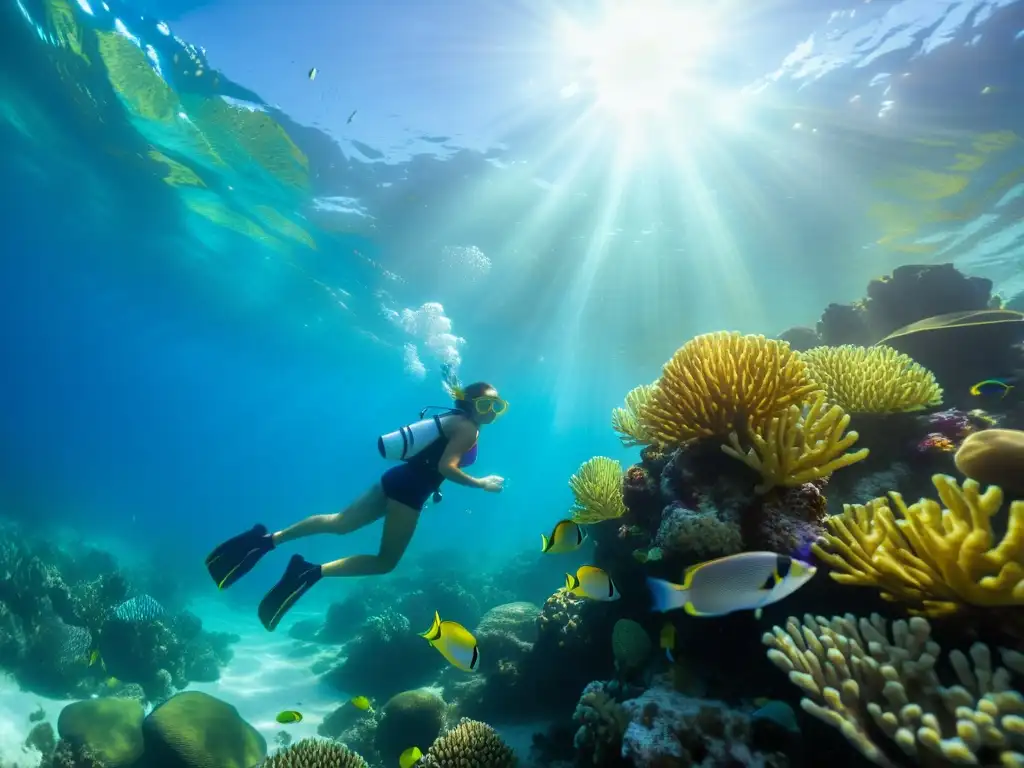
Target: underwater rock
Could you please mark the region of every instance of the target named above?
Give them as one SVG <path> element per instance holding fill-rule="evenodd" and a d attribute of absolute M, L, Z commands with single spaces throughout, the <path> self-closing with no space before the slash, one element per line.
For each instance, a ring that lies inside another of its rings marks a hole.
<path fill-rule="evenodd" d="M 782 768 L 790 764 L 785 755 L 777 752 L 760 752 L 753 742 L 753 732 L 750 714 L 731 709 L 721 701 L 689 698 L 669 689 L 657 687 L 648 689 L 639 697 L 626 701 L 622 705 L 630 719 L 622 738 L 622 757 L 636 768 L 657 768 L 664 765 L 693 766 L 729 766 L 759 768 Z"/>
<path fill-rule="evenodd" d="M 977 481 L 984 486 L 996 485 L 1002 488 L 1007 498 L 1018 498 L 1024 496 L 1024 431 L 1007 429 L 988 429 L 971 434 L 965 439 L 955 455 L 956 468 L 967 477 Z"/>
<path fill-rule="evenodd" d="M 431 626 L 435 612 L 439 613 L 443 619 L 455 620 L 467 627 L 473 627 L 480 619 L 482 614 L 479 602 L 475 596 L 456 582 L 449 580 L 441 581 L 427 578 L 419 582 L 419 588 L 408 589 L 397 601 L 396 610 L 408 618 L 410 624 L 420 632 L 425 631 Z"/>
<path fill-rule="evenodd" d="M 376 730 L 375 739 L 376 751 L 387 765 L 396 764 L 402 753 L 411 746 L 417 746 L 423 749 L 434 742 L 444 726 L 447 703 L 431 690 L 421 689 L 402 692 L 391 698 L 382 709 Z"/>
<path fill-rule="evenodd" d="M 75 747 L 87 749 L 111 768 L 119 768 L 132 765 L 143 754 L 143 708 L 136 699 L 104 698 L 80 701 L 67 705 L 58 716 L 58 732 L 62 740 Z"/>
<path fill-rule="evenodd" d="M 862 305 L 844 305 L 833 303 L 827 306 L 817 324 L 817 333 L 823 345 L 832 346 L 841 346 L 847 344 L 862 346 L 870 345 L 874 340 L 866 322 L 864 310 Z"/>
<path fill-rule="evenodd" d="M 822 480 L 815 483 L 807 483 L 794 487 L 777 487 L 763 498 L 759 510 L 754 514 L 747 514 L 744 519 L 743 538 L 745 549 L 755 551 L 768 551 L 789 554 L 806 560 L 809 556 L 811 546 L 824 532 L 824 521 L 828 514 L 827 500 L 822 490 L 828 481 Z"/>
<path fill-rule="evenodd" d="M 486 673 L 496 668 L 501 660 L 519 663 L 532 649 L 538 635 L 537 618 L 541 612 L 541 607 L 529 602 L 514 602 L 496 606 L 486 613 L 475 629 L 474 634 L 481 652 L 481 671 Z"/>
<path fill-rule="evenodd" d="M 240 717 L 236 708 L 210 695 L 195 691 L 186 691 L 175 695 L 153 710 L 143 722 L 146 763 L 164 768 L 252 768 L 262 762 L 267 754 L 266 741 L 258 731 Z"/>
<path fill-rule="evenodd" d="M 367 719 L 372 720 L 377 716 L 376 710 L 363 710 L 353 705 L 351 701 L 347 701 L 324 717 L 317 729 L 318 735 L 337 740 L 344 741 L 341 736 L 346 730 Z"/>
<path fill-rule="evenodd" d="M 57 741 L 56 735 L 52 726 L 49 722 L 39 722 L 31 729 L 25 741 L 25 747 L 38 751 L 43 757 L 44 763 L 48 756 L 51 756 L 55 750 Z"/>
<path fill-rule="evenodd" d="M 407 690 L 427 684 L 447 661 L 412 629 L 408 618 L 390 609 L 380 614 L 371 617 L 364 623 L 354 639 L 345 645 L 341 662 L 324 674 L 321 679 L 343 692 L 359 691 L 361 695 L 385 699 L 403 690 Z"/>
<path fill-rule="evenodd" d="M 797 352 L 801 352 L 806 351 L 822 344 L 822 341 L 815 329 L 803 326 L 796 326 L 788 329 L 780 334 L 777 338 L 788 343 L 791 349 Z"/>
<path fill-rule="evenodd" d="M 873 280 L 867 285 L 867 297 L 864 303 L 867 324 L 876 341 L 897 329 L 926 318 L 949 313 L 988 309 L 991 296 L 992 282 L 986 278 L 968 277 L 956 269 L 952 263 L 924 265 L 903 265 L 893 270 L 891 276 Z"/>

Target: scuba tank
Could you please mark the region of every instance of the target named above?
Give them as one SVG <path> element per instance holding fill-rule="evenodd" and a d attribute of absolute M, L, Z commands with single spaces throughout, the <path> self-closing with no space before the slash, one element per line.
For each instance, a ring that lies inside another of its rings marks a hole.
<path fill-rule="evenodd" d="M 378 438 L 378 450 L 381 456 L 386 459 L 406 461 L 414 457 L 432 444 L 443 434 L 441 424 L 443 419 L 458 413 L 456 409 L 437 406 L 428 406 L 419 413 L 420 420 L 402 427 L 390 433 L 382 435 Z M 428 417 L 426 413 L 431 410 L 437 410 L 442 412 Z"/>

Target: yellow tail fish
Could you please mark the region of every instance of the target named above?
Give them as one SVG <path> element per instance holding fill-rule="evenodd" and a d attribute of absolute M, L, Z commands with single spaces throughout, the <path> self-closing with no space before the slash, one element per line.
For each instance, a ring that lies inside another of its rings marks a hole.
<path fill-rule="evenodd" d="M 471 672 L 477 671 L 479 664 L 479 650 L 475 637 L 461 625 L 452 621 L 442 621 L 436 611 L 432 627 L 420 636 L 424 638 L 441 653 L 443 657 L 460 670 Z"/>

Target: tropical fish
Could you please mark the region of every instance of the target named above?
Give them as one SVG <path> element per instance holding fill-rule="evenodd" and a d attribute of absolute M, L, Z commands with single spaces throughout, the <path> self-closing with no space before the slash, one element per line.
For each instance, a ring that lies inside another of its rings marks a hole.
<path fill-rule="evenodd" d="M 275 719 L 278 723 L 285 724 L 297 723 L 302 721 L 303 717 L 300 712 L 293 710 L 286 710 L 278 713 Z"/>
<path fill-rule="evenodd" d="M 308 75 L 309 80 L 314 81 L 318 73 L 318 68 L 314 67 L 309 70 Z"/>
<path fill-rule="evenodd" d="M 1002 399 L 1013 387 L 1002 380 L 998 379 L 989 379 L 977 383 L 970 388 L 970 394 L 974 396 L 982 396 L 999 395 Z"/>
<path fill-rule="evenodd" d="M 666 622 L 661 629 L 659 637 L 659 647 L 664 650 L 669 661 L 674 663 L 673 651 L 676 643 L 676 632 L 675 627 L 672 623 Z"/>
<path fill-rule="evenodd" d="M 357 696 L 350 700 L 353 706 L 361 710 L 366 711 L 371 709 L 371 701 L 365 696 Z"/>
<path fill-rule="evenodd" d="M 772 552 L 746 552 L 709 561 L 687 568 L 682 585 L 648 577 L 647 581 L 653 600 L 653 610 L 663 612 L 681 608 L 692 616 L 716 616 L 744 610 L 760 611 L 763 606 L 774 603 L 793 593 L 814 576 L 816 568 L 809 563 Z"/>
<path fill-rule="evenodd" d="M 127 623 L 142 623 L 162 618 L 165 612 L 161 604 L 149 595 L 143 594 L 125 601 L 116 607 L 113 612 L 114 617 L 119 621 Z"/>
<path fill-rule="evenodd" d="M 101 661 L 101 657 L 100 653 L 98 649 L 93 649 L 89 655 L 88 662 L 88 666 L 92 666 Z"/>
<path fill-rule="evenodd" d="M 580 548 L 587 537 L 581 526 L 572 520 L 565 519 L 556 523 L 549 537 L 542 534 L 542 553 L 557 554 L 572 552 Z"/>
<path fill-rule="evenodd" d="M 620 595 L 611 578 L 606 572 L 599 568 L 592 566 L 581 566 L 577 571 L 576 576 L 566 573 L 566 585 L 564 589 L 565 593 L 575 597 L 583 597 L 600 601 L 611 601 L 618 600 Z"/>
<path fill-rule="evenodd" d="M 789 733 L 799 734 L 800 730 L 796 714 L 793 708 L 785 702 L 778 700 L 767 700 L 761 699 L 762 702 L 759 707 L 751 716 L 751 720 L 768 720 Z"/>
<path fill-rule="evenodd" d="M 428 631 L 419 635 L 427 640 L 430 645 L 438 650 L 446 660 L 459 669 L 468 672 L 476 672 L 479 665 L 479 651 L 475 637 L 461 625 L 453 621 L 442 621 L 436 611 L 432 625 Z"/>
<path fill-rule="evenodd" d="M 419 748 L 414 746 L 403 751 L 399 759 L 400 768 L 412 768 L 423 756 L 423 754 Z"/>

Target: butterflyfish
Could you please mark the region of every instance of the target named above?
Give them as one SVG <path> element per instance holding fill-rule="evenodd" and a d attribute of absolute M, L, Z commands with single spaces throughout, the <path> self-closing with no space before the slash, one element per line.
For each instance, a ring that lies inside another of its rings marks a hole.
<path fill-rule="evenodd" d="M 1005 396 L 1013 386 L 999 379 L 991 379 L 979 382 L 973 385 L 969 390 L 971 395 L 976 396 L 988 396 L 997 395 L 1001 398 Z"/>
<path fill-rule="evenodd" d="M 587 537 L 581 526 L 574 521 L 566 519 L 556 523 L 549 537 L 541 533 L 542 543 L 542 553 L 559 554 L 571 552 L 580 548 Z"/>
<path fill-rule="evenodd" d="M 663 626 L 660 632 L 659 641 L 660 648 L 664 650 L 667 658 L 670 662 L 674 662 L 673 652 L 676 642 L 676 631 L 675 627 L 672 623 L 666 622 Z"/>
<path fill-rule="evenodd" d="M 442 621 L 435 610 L 435 616 L 431 628 L 420 636 L 426 639 L 430 645 L 439 651 L 445 659 L 458 669 L 468 672 L 476 672 L 479 665 L 479 650 L 475 637 L 461 625 L 453 621 Z"/>
<path fill-rule="evenodd" d="M 412 746 L 401 753 L 399 760 L 399 764 L 400 768 L 412 768 L 423 756 L 423 754 L 419 748 L 415 746 Z"/>
<path fill-rule="evenodd" d="M 682 585 L 655 578 L 647 578 L 655 612 L 664 612 L 681 608 L 692 616 L 717 616 L 745 610 L 758 610 L 762 607 L 779 601 L 796 591 L 815 575 L 817 569 L 809 563 L 773 552 L 746 552 L 709 561 L 687 568 Z"/>
<path fill-rule="evenodd" d="M 353 706 L 364 711 L 370 710 L 371 706 L 370 700 L 365 696 L 355 696 L 350 701 Z"/>
<path fill-rule="evenodd" d="M 303 717 L 300 712 L 293 710 L 286 710 L 279 713 L 275 718 L 278 723 L 285 724 L 297 723 L 302 721 Z"/>
<path fill-rule="evenodd" d="M 606 572 L 599 568 L 592 566 L 581 566 L 577 571 L 576 576 L 566 573 L 566 584 L 564 589 L 566 593 L 575 597 L 582 597 L 602 601 L 612 601 L 620 599 L 620 595 L 611 578 Z"/>

